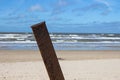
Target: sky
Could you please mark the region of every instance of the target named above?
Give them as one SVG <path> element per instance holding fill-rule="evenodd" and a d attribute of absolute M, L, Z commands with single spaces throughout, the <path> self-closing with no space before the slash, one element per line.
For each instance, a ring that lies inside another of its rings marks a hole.
<path fill-rule="evenodd" d="M 0 32 L 32 32 L 31 28 L 29 27 L 32 25 L 40 22 L 45 21 L 49 32 L 53 32 L 78 33 L 120 33 L 120 0 L 0 0 Z"/>

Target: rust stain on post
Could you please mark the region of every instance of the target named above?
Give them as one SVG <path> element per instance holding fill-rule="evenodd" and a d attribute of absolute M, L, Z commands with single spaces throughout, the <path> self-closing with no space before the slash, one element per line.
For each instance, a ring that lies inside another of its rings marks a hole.
<path fill-rule="evenodd" d="M 45 22 L 41 22 L 43 23 L 39 23 L 32 26 L 32 29 L 37 42 L 39 48 L 43 59 L 45 65 L 49 76 L 50 80 L 65 80 L 61 69 L 56 55 L 55 51 L 50 38 L 47 28 Z"/>

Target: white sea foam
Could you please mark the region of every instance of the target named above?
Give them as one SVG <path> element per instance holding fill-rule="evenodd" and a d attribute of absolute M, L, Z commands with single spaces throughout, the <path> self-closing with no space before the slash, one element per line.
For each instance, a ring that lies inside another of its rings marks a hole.
<path fill-rule="evenodd" d="M 71 50 L 76 49 L 74 50 L 79 49 L 77 50 L 82 49 L 100 49 L 98 48 L 102 49 L 104 48 L 109 49 L 107 48 L 112 49 L 114 49 L 112 48 L 120 50 L 120 35 L 118 34 L 65 34 L 61 33 L 63 34 L 57 33 L 58 34 L 53 33 L 55 34 L 50 34 L 50 36 L 54 45 L 54 47 L 58 49 L 58 50 L 62 48 L 62 49 L 64 48 L 65 50 L 69 48 Z M 35 47 L 35 48 L 37 47 L 36 42 L 34 38 L 33 34 L 24 33 L 20 34 L 18 33 L 11 34 L 13 33 L 6 34 L 2 34 L 4 33 L 0 34 L 0 49 L 3 48 L 8 48 L 9 46 L 10 50 L 12 48 L 18 49 L 19 48 L 25 49 L 29 49 L 27 48 L 31 49 Z"/>
<path fill-rule="evenodd" d="M 0 43 L 36 43 L 36 41 L 0 41 Z"/>

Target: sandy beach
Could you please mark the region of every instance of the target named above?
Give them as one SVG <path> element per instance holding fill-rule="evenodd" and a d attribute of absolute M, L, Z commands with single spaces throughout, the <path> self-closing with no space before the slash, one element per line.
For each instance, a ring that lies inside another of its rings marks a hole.
<path fill-rule="evenodd" d="M 65 79 L 66 80 L 120 80 L 120 51 L 56 51 L 57 56 L 59 60 Z M 24 80 L 28 79 L 29 80 L 49 80 L 45 67 L 40 54 L 39 51 L 21 50 L 0 50 L 0 80 Z"/>

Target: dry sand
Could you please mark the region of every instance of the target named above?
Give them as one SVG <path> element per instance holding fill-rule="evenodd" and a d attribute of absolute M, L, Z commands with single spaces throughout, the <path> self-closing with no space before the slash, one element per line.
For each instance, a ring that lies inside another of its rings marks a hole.
<path fill-rule="evenodd" d="M 120 51 L 58 51 L 56 52 L 59 59 L 60 64 L 65 78 L 65 80 L 120 80 Z M 0 80 L 38 80 L 49 80 L 44 64 L 39 53 L 39 51 L 26 51 L 0 50 Z"/>

